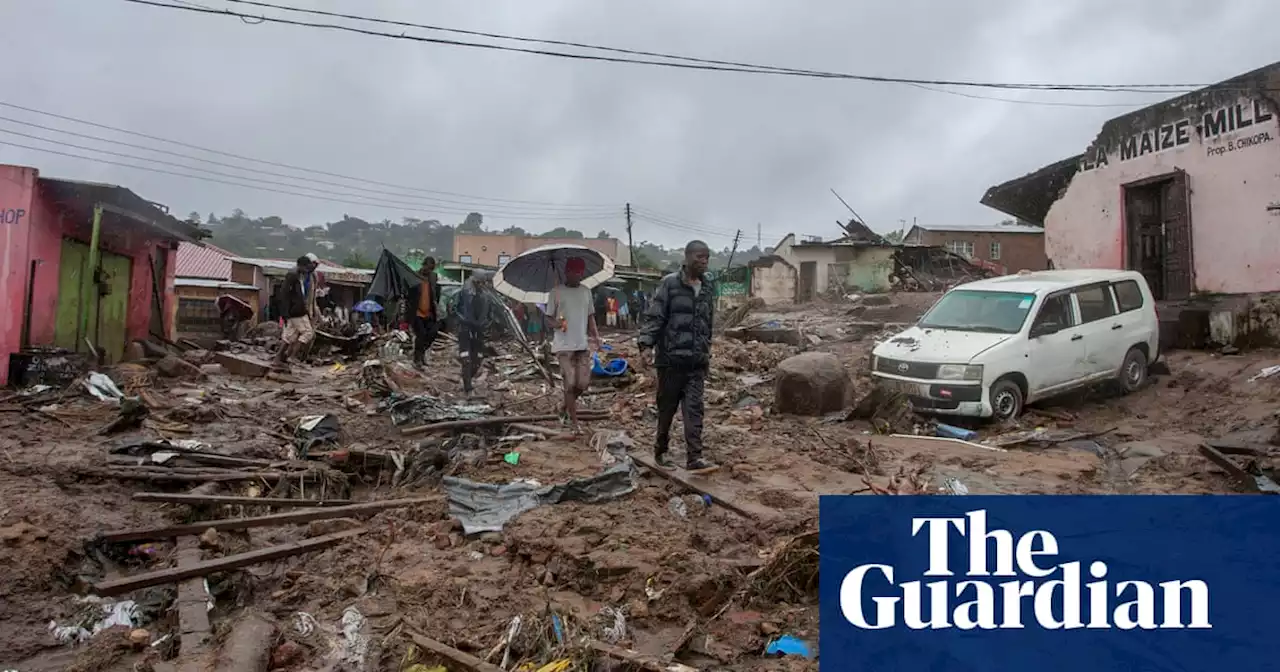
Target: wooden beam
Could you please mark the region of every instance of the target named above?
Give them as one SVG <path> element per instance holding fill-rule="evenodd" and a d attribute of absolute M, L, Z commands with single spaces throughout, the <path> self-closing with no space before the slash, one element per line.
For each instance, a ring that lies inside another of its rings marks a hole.
<path fill-rule="evenodd" d="M 183 504 L 198 505 L 238 505 L 276 507 L 282 508 L 295 507 L 333 507 L 351 505 L 357 503 L 350 499 L 318 500 L 280 498 L 261 498 L 241 496 L 209 496 L 194 494 L 153 493 L 140 492 L 133 495 L 132 500 L 142 502 Z"/>
<path fill-rule="evenodd" d="M 698 672 L 698 669 L 676 662 L 664 663 L 655 658 L 636 651 L 608 644 L 595 640 L 587 640 L 586 645 L 593 651 L 625 662 L 650 672 Z"/>
<path fill-rule="evenodd" d="M 660 468 L 650 457 L 638 455 L 633 453 L 629 455 L 633 461 L 647 468 L 653 473 L 689 490 L 708 496 L 716 503 L 749 519 L 760 521 L 765 521 L 778 518 L 780 514 L 775 510 L 753 504 L 739 503 L 720 491 L 705 483 L 695 475 L 677 473 L 681 470 Z"/>
<path fill-rule="evenodd" d="M 366 532 L 363 527 L 314 538 L 199 562 L 191 565 L 154 571 L 123 578 L 103 581 L 93 585 L 91 591 L 94 595 L 110 597 L 149 587 L 174 583 L 215 573 L 240 568 L 259 563 L 302 554 L 324 549 Z"/>
<path fill-rule="evenodd" d="M 222 519 L 167 527 L 135 529 L 104 533 L 99 537 L 100 541 L 115 543 L 119 542 L 169 538 L 188 535 L 198 535 L 211 528 L 219 531 L 304 523 L 319 520 L 351 516 L 431 502 L 436 500 L 416 498 L 363 503 L 346 506 L 280 513 L 254 517 Z"/>
<path fill-rule="evenodd" d="M 193 578 L 180 582 L 175 603 L 179 619 L 179 640 L 183 662 L 178 672 L 199 672 L 206 663 L 211 637 L 211 626 L 208 614 L 208 602 L 211 598 L 206 595 L 203 578 Z M 196 537 L 183 537 L 178 540 L 177 549 L 178 568 L 190 568 L 201 562 L 201 553 Z"/>
<path fill-rule="evenodd" d="M 175 472 L 171 469 L 158 468 L 152 469 L 101 469 L 90 468 L 74 470 L 75 475 L 83 477 L 170 482 L 202 483 L 211 482 L 257 480 L 277 481 L 282 478 L 296 476 L 296 473 L 288 474 L 277 471 L 251 472 L 225 471 L 212 470 L 206 473 Z"/>
<path fill-rule="evenodd" d="M 493 426 L 515 423 L 531 423 L 558 420 L 559 416 L 555 414 L 544 414 L 542 415 L 514 416 L 493 416 L 464 420 L 446 421 L 402 429 L 400 433 L 404 436 L 411 436 L 439 431 L 467 428 Z M 608 418 L 608 412 L 600 410 L 582 410 L 578 414 L 580 420 L 599 420 Z"/>
<path fill-rule="evenodd" d="M 510 423 L 508 426 L 512 429 L 519 431 L 538 434 L 546 438 L 550 439 L 571 441 L 576 437 L 572 434 L 558 431 L 558 430 L 537 425 L 524 423 Z"/>
<path fill-rule="evenodd" d="M 411 630 L 406 630 L 406 635 L 418 646 L 459 666 L 472 672 L 503 672 L 502 668 L 484 661 L 478 658 L 436 640 L 427 637 Z"/>

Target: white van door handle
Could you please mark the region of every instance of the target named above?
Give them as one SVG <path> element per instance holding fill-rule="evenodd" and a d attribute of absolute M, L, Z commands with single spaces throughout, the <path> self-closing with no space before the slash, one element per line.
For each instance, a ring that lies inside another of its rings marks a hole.
<path fill-rule="evenodd" d="M 1072 336 L 1070 340 L 1073 341 L 1077 341 L 1082 339 L 1084 337 L 1080 334 L 1075 334 L 1077 335 Z"/>
<path fill-rule="evenodd" d="M 1123 328 L 1123 324 L 1115 324 L 1110 328 L 1113 330 L 1119 330 Z"/>

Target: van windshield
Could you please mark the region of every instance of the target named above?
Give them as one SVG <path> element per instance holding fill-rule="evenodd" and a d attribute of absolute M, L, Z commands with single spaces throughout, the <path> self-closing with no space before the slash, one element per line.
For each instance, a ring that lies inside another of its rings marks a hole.
<path fill-rule="evenodd" d="M 948 292 L 925 314 L 919 323 L 919 327 L 965 331 L 1014 334 L 1019 332 L 1035 301 L 1035 294 L 970 290 L 961 289 Z"/>

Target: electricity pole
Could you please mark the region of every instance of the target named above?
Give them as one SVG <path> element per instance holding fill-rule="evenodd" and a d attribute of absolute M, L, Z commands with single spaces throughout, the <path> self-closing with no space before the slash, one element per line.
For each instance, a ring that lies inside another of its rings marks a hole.
<path fill-rule="evenodd" d="M 630 204 L 626 202 L 625 206 L 626 228 L 628 239 L 628 244 L 630 259 L 632 268 L 636 268 L 635 250 L 633 242 L 632 229 L 632 210 Z"/>
<path fill-rule="evenodd" d="M 726 271 L 732 267 L 732 262 L 742 234 L 742 230 L 738 229 L 735 234 L 735 236 L 729 257 L 726 267 Z"/>
<path fill-rule="evenodd" d="M 757 247 L 762 249 L 762 228 L 760 223 L 757 223 Z"/>

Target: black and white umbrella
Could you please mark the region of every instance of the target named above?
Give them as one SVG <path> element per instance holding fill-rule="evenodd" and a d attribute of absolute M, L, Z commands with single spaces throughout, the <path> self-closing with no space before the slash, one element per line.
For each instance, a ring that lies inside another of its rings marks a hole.
<path fill-rule="evenodd" d="M 498 270 L 493 280 L 494 289 L 506 297 L 522 303 L 547 303 L 553 288 L 564 281 L 566 261 L 571 258 L 581 258 L 585 263 L 585 273 L 581 285 L 592 289 L 613 277 L 615 264 L 607 255 L 586 246 L 567 244 L 555 244 L 535 248 L 516 256 Z"/>

